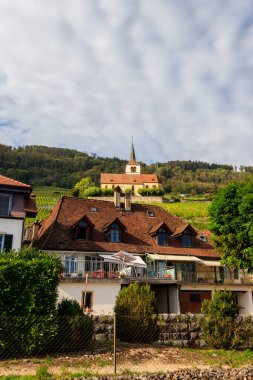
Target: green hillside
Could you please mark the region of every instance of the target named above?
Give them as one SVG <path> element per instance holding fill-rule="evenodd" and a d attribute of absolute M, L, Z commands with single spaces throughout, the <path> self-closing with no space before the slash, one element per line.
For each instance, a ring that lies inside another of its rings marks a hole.
<path fill-rule="evenodd" d="M 26 146 L 15 148 L 0 144 L 0 174 L 37 186 L 46 186 L 59 187 L 69 189 L 83 177 L 90 177 L 98 185 L 101 172 L 118 173 L 124 173 L 125 167 L 127 161 L 114 157 L 110 158 L 106 157 L 100 157 L 95 154 L 89 154 L 75 150 L 42 146 Z M 238 180 L 243 179 L 253 173 L 253 167 L 242 167 L 240 172 L 234 170 L 231 165 L 200 162 L 201 161 L 169 161 L 165 163 L 158 163 L 147 165 L 142 162 L 142 173 L 153 173 L 157 174 L 162 185 L 167 193 L 171 192 L 195 195 L 198 194 L 214 193 L 217 189 L 223 186 L 233 179 Z"/>

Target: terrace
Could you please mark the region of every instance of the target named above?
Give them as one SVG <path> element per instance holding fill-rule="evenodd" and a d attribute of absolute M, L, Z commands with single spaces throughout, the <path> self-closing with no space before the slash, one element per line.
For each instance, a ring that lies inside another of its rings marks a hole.
<path fill-rule="evenodd" d="M 165 283 L 194 284 L 220 284 L 253 285 L 253 279 L 252 275 L 238 271 L 232 271 L 227 268 L 222 267 L 218 261 L 205 261 L 192 257 L 187 257 L 183 259 L 186 261 L 182 261 L 154 260 L 150 259 L 151 255 L 147 255 L 144 260 L 139 256 L 135 256 L 135 261 L 126 262 L 115 258 L 109 257 L 109 255 L 99 255 L 99 257 L 87 257 L 82 260 L 72 257 L 68 257 L 62 260 L 65 270 L 62 274 L 62 279 L 84 279 L 87 275 L 88 279 L 107 280 L 125 279 L 131 281 L 152 282 L 156 281 Z"/>

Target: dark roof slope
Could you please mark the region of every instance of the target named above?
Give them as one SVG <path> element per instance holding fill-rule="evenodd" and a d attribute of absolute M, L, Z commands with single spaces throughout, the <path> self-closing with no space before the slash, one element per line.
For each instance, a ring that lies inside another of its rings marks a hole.
<path fill-rule="evenodd" d="M 185 226 L 185 222 L 157 206 L 138 204 L 132 204 L 132 212 L 116 209 L 113 202 L 91 199 L 83 199 L 63 196 L 59 201 L 53 210 L 48 219 L 43 222 L 39 231 L 39 236 L 35 246 L 49 250 L 57 250 L 93 252 L 116 252 L 121 250 L 136 253 L 153 253 L 193 255 L 205 257 L 218 257 L 220 256 L 209 243 L 205 243 L 198 238 L 194 238 L 194 244 L 192 248 L 185 248 L 181 246 L 180 239 L 170 236 L 169 246 L 158 246 L 155 240 L 148 232 L 161 223 L 165 223 L 172 233 L 180 226 Z M 95 226 L 92 230 L 90 241 L 77 240 L 72 227 L 84 216 Z M 119 243 L 112 243 L 108 241 L 108 237 L 104 231 L 104 227 L 117 219 L 125 228 L 123 235 L 123 242 Z M 153 211 L 154 216 L 148 216 L 147 211 Z"/>
<path fill-rule="evenodd" d="M 32 188 L 31 185 L 28 185 L 23 183 L 10 178 L 6 177 L 2 175 L 0 175 L 0 186 L 15 187 L 27 189 L 31 189 Z"/>

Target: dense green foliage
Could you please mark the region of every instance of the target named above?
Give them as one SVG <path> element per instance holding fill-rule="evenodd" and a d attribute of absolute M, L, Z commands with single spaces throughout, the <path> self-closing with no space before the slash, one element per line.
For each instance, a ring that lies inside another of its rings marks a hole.
<path fill-rule="evenodd" d="M 47 254 L 36 249 L 24 248 L 17 251 L 11 251 L 0 256 L 0 351 L 0 355 L 7 351 L 9 355 L 24 354 L 29 354 L 36 351 L 41 351 L 45 346 L 54 336 L 57 328 L 55 307 L 56 309 L 57 289 L 59 279 L 59 275 L 62 270 L 62 266 L 60 260 L 53 255 Z"/>
<path fill-rule="evenodd" d="M 236 183 L 237 182 L 232 182 L 223 189 L 217 193 L 212 203 L 210 210 L 211 229 L 214 234 L 214 243 L 218 250 L 223 253 L 223 261 L 225 265 L 233 269 L 236 268 L 245 268 L 253 272 L 253 179 L 249 179 Z"/>
<path fill-rule="evenodd" d="M 139 285 L 138 283 L 134 283 L 129 286 L 122 288 L 116 299 L 115 308 L 117 328 L 117 336 L 121 341 L 130 342 L 148 342 L 157 341 L 159 334 L 159 328 L 157 322 L 157 309 L 155 293 L 151 291 L 149 285 Z"/>
<path fill-rule="evenodd" d="M 249 346 L 253 343 L 253 332 L 252 325 L 249 317 L 249 321 L 242 322 L 235 320 L 239 313 L 239 307 L 236 302 L 235 295 L 231 292 L 223 291 L 221 292 L 215 292 L 212 300 L 206 300 L 203 302 L 201 311 L 203 315 L 203 319 L 201 321 L 201 330 L 203 334 L 203 338 L 210 347 L 226 349 Z"/>
<path fill-rule="evenodd" d="M 146 189 L 144 188 L 140 188 L 138 189 L 138 193 L 143 196 L 160 196 L 164 195 L 164 190 L 160 187 L 158 188 L 152 188 L 154 189 L 150 188 Z"/>
<path fill-rule="evenodd" d="M 67 188 L 71 188 L 84 177 L 90 177 L 97 187 L 99 184 L 99 177 L 102 172 L 113 173 L 124 173 L 127 161 L 116 158 L 105 158 L 99 157 L 95 154 L 89 154 L 69 149 L 58 148 L 42 146 L 27 146 L 15 148 L 0 144 L 0 173 L 9 177 L 28 183 L 39 186 L 55 186 Z M 166 163 L 159 163 L 148 165 L 142 162 L 142 173 L 157 174 L 165 192 L 172 192 L 196 195 L 197 194 L 212 193 L 230 181 L 247 177 L 251 173 L 253 173 L 253 167 L 242 167 L 240 172 L 233 171 L 232 165 L 222 165 L 193 161 L 169 161 Z"/>
<path fill-rule="evenodd" d="M 74 351 L 78 351 L 83 349 L 87 347 L 87 345 L 91 343 L 93 337 L 94 331 L 94 322 L 92 316 L 84 314 L 82 309 L 76 300 L 72 300 L 64 299 L 57 305 L 57 319 L 58 331 L 56 336 L 52 344 L 53 349 L 59 352 Z"/>

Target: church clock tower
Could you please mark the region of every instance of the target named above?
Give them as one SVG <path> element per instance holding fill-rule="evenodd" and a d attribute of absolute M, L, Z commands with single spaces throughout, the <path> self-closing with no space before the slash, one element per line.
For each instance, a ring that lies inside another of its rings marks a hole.
<path fill-rule="evenodd" d="M 135 152 L 133 142 L 132 140 L 130 155 L 130 159 L 127 165 L 126 166 L 126 174 L 139 174 L 141 173 L 141 169 L 140 165 L 136 160 Z"/>

